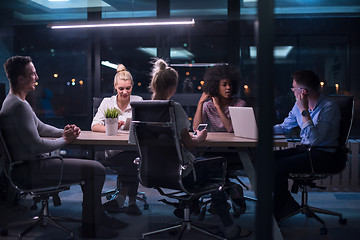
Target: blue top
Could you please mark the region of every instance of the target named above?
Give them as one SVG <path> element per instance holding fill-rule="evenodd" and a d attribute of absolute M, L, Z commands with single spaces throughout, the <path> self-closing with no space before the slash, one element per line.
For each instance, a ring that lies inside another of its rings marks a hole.
<path fill-rule="evenodd" d="M 303 124 L 303 118 L 299 109 L 295 103 L 292 109 L 282 123 L 274 126 L 274 134 L 286 134 L 290 132 L 292 128 L 299 126 L 301 129 L 300 136 L 301 140 L 301 144 L 304 144 L 314 146 L 338 146 L 339 129 L 340 121 L 341 116 L 339 107 L 337 103 L 333 101 L 328 97 L 320 95 L 315 107 L 312 111 L 309 109 L 310 116 L 312 120 L 310 120 Z"/>

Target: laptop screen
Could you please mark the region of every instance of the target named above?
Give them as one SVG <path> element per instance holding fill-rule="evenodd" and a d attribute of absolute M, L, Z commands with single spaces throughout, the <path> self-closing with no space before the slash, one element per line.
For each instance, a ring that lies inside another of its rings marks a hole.
<path fill-rule="evenodd" d="M 253 139 L 258 139 L 258 134 L 257 125 L 253 109 L 252 107 L 229 107 L 229 110 L 235 137 L 239 137 Z"/>

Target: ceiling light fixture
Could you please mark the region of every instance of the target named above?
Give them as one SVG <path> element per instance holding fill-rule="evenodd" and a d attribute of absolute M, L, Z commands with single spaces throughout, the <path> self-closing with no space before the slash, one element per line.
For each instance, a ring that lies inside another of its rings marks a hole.
<path fill-rule="evenodd" d="M 110 68 L 117 69 L 118 65 L 119 64 L 112 63 L 108 61 L 101 61 L 101 65 L 106 66 Z"/>
<path fill-rule="evenodd" d="M 211 67 L 216 65 L 219 63 L 185 63 L 183 64 L 170 64 L 170 66 L 175 67 Z M 228 65 L 228 63 L 223 63 L 226 65 Z"/>
<path fill-rule="evenodd" d="M 51 23 L 47 25 L 48 28 L 57 29 L 65 29 L 86 28 L 95 28 L 114 27 L 137 26 L 151 26 L 174 25 L 191 25 L 195 24 L 195 19 L 150 19 L 148 20 L 133 20 L 111 21 L 89 21 L 79 22 L 57 23 Z"/>

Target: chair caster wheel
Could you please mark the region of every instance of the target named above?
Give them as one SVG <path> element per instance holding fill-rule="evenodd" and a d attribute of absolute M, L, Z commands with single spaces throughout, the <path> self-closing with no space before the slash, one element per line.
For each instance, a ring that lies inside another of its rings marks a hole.
<path fill-rule="evenodd" d="M 149 208 L 149 204 L 144 204 L 144 210 L 148 210 Z"/>
<path fill-rule="evenodd" d="M 339 218 L 339 222 L 342 226 L 343 225 L 347 224 L 347 219 L 345 218 L 341 218 L 340 220 Z"/>
<path fill-rule="evenodd" d="M 320 231 L 321 236 L 322 235 L 326 235 L 327 233 L 327 228 L 321 228 Z"/>
<path fill-rule="evenodd" d="M 3 236 L 8 236 L 8 229 L 3 229 L 2 231 L 1 229 L 0 235 Z"/>

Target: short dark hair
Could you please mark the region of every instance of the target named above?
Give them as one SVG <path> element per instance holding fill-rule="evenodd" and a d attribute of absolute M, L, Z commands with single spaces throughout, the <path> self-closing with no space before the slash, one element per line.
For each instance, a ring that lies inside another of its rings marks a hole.
<path fill-rule="evenodd" d="M 14 56 L 7 59 L 3 66 L 6 74 L 10 82 L 11 88 L 16 88 L 18 83 L 18 77 L 22 75 L 25 75 L 25 69 L 28 64 L 32 61 L 31 57 L 27 56 Z"/>
<path fill-rule="evenodd" d="M 302 71 L 298 71 L 292 74 L 292 78 L 294 79 L 296 83 L 305 87 L 309 89 L 308 90 L 316 91 L 316 93 L 319 89 L 320 82 L 319 78 L 315 73 L 311 71 L 304 70 Z"/>
<path fill-rule="evenodd" d="M 212 96 L 217 96 L 219 91 L 219 86 L 220 80 L 225 79 L 226 79 L 230 80 L 232 87 L 232 93 L 230 94 L 234 95 L 237 94 L 238 90 L 238 86 L 240 78 L 240 71 L 233 66 L 224 64 L 219 64 L 214 66 L 207 69 L 203 78 L 204 82 L 203 91 L 208 94 Z"/>

